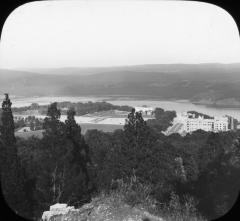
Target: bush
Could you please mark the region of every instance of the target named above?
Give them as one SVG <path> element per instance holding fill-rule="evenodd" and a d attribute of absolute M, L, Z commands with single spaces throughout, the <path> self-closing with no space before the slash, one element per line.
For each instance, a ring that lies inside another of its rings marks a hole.
<path fill-rule="evenodd" d="M 171 194 L 169 202 L 161 204 L 155 200 L 152 196 L 152 186 L 148 184 L 141 183 L 133 172 L 133 175 L 126 179 L 119 179 L 112 181 L 111 189 L 107 192 L 103 192 L 98 195 L 97 199 L 102 199 L 100 200 L 106 202 L 110 205 L 115 208 L 121 207 L 124 203 L 128 205 L 150 213 L 157 216 L 162 218 L 167 221 L 189 221 L 187 220 L 196 221 L 201 221 L 206 220 L 199 215 L 196 208 L 197 202 L 193 197 L 186 195 L 181 200 L 178 195 L 173 192 Z"/>
<path fill-rule="evenodd" d="M 166 204 L 165 203 L 162 209 L 164 218 L 167 220 L 181 221 L 189 221 L 187 220 L 196 221 L 201 221 L 206 220 L 201 216 L 199 215 L 196 208 L 197 204 L 197 201 L 192 197 L 188 195 L 185 195 L 182 200 L 179 198 L 180 197 L 173 192 L 172 192 L 170 197 L 170 201 Z"/>
<path fill-rule="evenodd" d="M 123 201 L 129 205 L 133 207 L 135 206 L 143 208 L 150 212 L 149 210 L 154 210 L 156 206 L 157 201 L 153 199 L 151 195 L 152 189 L 151 185 L 141 183 L 134 173 L 130 178 L 126 178 L 125 183 L 123 179 L 119 179 L 115 181 L 112 182 L 112 188 L 114 185 L 116 189 L 114 190 L 116 194 L 123 196 Z"/>
<path fill-rule="evenodd" d="M 118 205 L 122 205 L 124 203 L 132 207 L 139 208 L 137 209 L 142 209 L 151 213 L 155 213 L 157 202 L 151 195 L 152 191 L 152 189 L 151 185 L 141 183 L 134 173 L 132 176 L 124 179 L 117 179 L 112 181 L 111 186 L 109 189 L 102 190 L 100 194 L 97 194 L 97 198 L 106 199 L 110 200 L 113 207 L 118 207 Z"/>

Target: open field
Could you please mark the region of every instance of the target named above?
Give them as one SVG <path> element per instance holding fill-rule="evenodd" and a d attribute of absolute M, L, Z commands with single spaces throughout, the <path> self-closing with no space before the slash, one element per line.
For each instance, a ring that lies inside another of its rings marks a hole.
<path fill-rule="evenodd" d="M 87 124 L 91 124 L 96 125 L 98 124 L 103 125 L 107 124 L 112 125 L 122 125 L 122 127 L 125 123 L 125 119 L 127 118 L 129 112 L 123 111 L 114 110 L 110 110 L 108 111 L 102 111 L 84 115 L 80 116 L 75 116 L 75 119 L 78 124 L 82 125 Z M 14 114 L 15 117 L 21 117 L 25 118 L 31 115 L 31 114 Z M 42 119 L 46 117 L 46 116 L 38 114 L 33 114 L 36 118 Z M 61 115 L 60 119 L 63 123 L 67 118 L 67 115 Z M 151 116 L 143 115 L 143 117 L 145 120 L 153 118 Z"/>
<path fill-rule="evenodd" d="M 104 124 L 92 124 L 84 123 L 80 125 L 82 130 L 82 134 L 84 134 L 88 131 L 86 130 L 91 130 L 95 129 L 106 132 L 113 132 L 115 130 L 119 129 L 123 129 L 123 125 Z M 36 130 L 38 131 L 22 132 L 16 132 L 15 135 L 17 137 L 24 138 L 22 139 L 27 139 L 33 136 L 34 136 L 41 139 L 43 136 L 43 131 L 45 130 Z"/>
<path fill-rule="evenodd" d="M 123 129 L 123 125 L 106 124 L 105 124 L 82 124 L 80 125 L 82 129 L 82 134 L 85 134 L 87 130 L 90 130 L 95 129 L 100 130 L 106 132 L 112 132 L 117 129 Z"/>
<path fill-rule="evenodd" d="M 33 136 L 41 139 L 43 136 L 43 131 L 45 130 L 37 130 L 37 131 L 21 132 L 15 132 L 15 136 L 20 138 L 27 139 Z"/>

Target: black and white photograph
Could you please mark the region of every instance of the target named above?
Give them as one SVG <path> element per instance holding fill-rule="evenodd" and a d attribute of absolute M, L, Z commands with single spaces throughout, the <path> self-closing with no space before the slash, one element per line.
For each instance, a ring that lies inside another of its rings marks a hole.
<path fill-rule="evenodd" d="M 1 191 L 6 204 L 17 216 L 36 221 L 204 221 L 217 219 L 227 214 L 235 204 L 240 190 L 240 41 L 237 23 L 229 12 L 219 6 L 209 3 L 193 1 L 135 0 L 47 0 L 26 3 L 13 10 L 6 19 L 1 32 L 0 49 L 0 144 Z"/>

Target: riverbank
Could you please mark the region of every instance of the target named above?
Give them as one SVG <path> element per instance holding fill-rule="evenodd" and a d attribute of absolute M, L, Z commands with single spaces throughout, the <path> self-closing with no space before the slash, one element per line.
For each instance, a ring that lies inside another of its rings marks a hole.
<path fill-rule="evenodd" d="M 240 109 L 240 101 L 237 101 L 237 100 L 233 98 L 228 98 L 230 99 L 224 99 L 216 101 L 207 100 L 191 101 L 193 104 L 200 105 L 204 105 L 209 107 L 222 108 L 235 108 Z"/>
<path fill-rule="evenodd" d="M 33 103 L 38 103 L 39 105 L 48 104 L 55 101 L 55 102 L 66 101 L 72 102 L 105 101 L 114 105 L 126 105 L 134 107 L 138 107 L 145 106 L 154 108 L 159 107 L 165 110 L 173 110 L 179 113 L 189 111 L 196 111 L 200 113 L 206 114 L 210 116 L 221 116 L 228 115 L 240 120 L 240 106 L 236 106 L 225 105 L 217 103 L 217 105 L 213 103 L 206 102 L 200 101 L 196 102 L 196 101 L 192 102 L 188 100 L 163 100 L 155 98 L 153 99 L 148 99 L 144 98 L 140 99 L 140 97 L 136 98 L 131 97 L 115 96 L 109 96 L 107 97 L 35 97 L 16 100 L 12 101 L 13 105 L 21 107 L 23 106 L 30 105 Z"/>

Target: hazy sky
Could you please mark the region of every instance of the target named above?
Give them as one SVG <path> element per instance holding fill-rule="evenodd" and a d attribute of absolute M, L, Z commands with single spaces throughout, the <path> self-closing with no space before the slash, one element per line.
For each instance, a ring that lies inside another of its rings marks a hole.
<path fill-rule="evenodd" d="M 80 67 L 103 66 L 113 66 L 143 64 L 186 63 L 203 63 L 214 62 L 225 63 L 240 62 L 240 41 L 237 27 L 232 17 L 225 10 L 213 5 L 197 2 L 135 1 L 102 1 L 86 0 L 84 1 L 63 1 L 35 2 L 23 5 L 15 10 L 8 18 L 3 29 L 0 45 L 0 68 L 9 68 L 13 69 L 22 68 Z"/>

